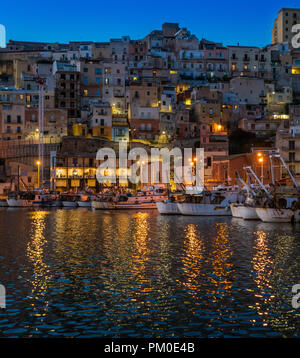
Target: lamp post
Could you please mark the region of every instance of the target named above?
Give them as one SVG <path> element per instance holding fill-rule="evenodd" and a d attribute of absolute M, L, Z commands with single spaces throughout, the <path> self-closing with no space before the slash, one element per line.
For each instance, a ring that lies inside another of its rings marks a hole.
<path fill-rule="evenodd" d="M 259 155 L 260 153 L 258 160 L 258 161 L 261 165 L 261 182 L 263 183 L 264 176 L 263 167 L 264 159 L 262 154 L 260 152 Z"/>
<path fill-rule="evenodd" d="M 38 167 L 38 188 L 40 188 L 40 166 L 41 162 L 39 161 L 36 162 L 36 163 Z"/>

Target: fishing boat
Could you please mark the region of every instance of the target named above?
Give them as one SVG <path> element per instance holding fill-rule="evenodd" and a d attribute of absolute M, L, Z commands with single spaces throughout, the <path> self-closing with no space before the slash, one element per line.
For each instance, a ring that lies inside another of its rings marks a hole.
<path fill-rule="evenodd" d="M 223 190 L 217 190 L 215 191 L 204 191 L 200 194 L 192 195 L 187 195 L 185 201 L 177 204 L 179 210 L 182 215 L 210 216 L 230 216 L 232 215 L 230 207 L 231 202 L 237 202 L 240 193 L 236 192 Z"/>
<path fill-rule="evenodd" d="M 272 158 L 278 158 L 281 162 L 288 173 L 293 183 L 293 188 L 288 187 L 284 188 L 274 188 L 272 195 L 268 199 L 263 205 L 255 207 L 255 211 L 258 216 L 263 222 L 274 223 L 287 223 L 300 222 L 300 188 L 298 184 L 284 160 L 281 156 L 278 151 L 270 155 L 271 169 L 272 169 Z"/>
<path fill-rule="evenodd" d="M 51 204 L 52 199 L 51 195 L 48 193 L 44 193 L 41 189 L 39 192 L 39 190 L 34 192 L 34 199 L 32 203 L 35 207 L 49 206 L 50 202 Z"/>
<path fill-rule="evenodd" d="M 78 206 L 77 202 L 78 196 L 73 194 L 63 194 L 61 198 L 62 204 L 63 207 L 74 208 L 76 208 Z"/>
<path fill-rule="evenodd" d="M 170 199 L 167 200 L 158 202 L 156 202 L 156 206 L 160 214 L 165 215 L 176 215 L 180 214 L 180 212 L 178 208 L 177 202 Z"/>
<path fill-rule="evenodd" d="M 144 209 L 142 210 L 156 209 L 156 203 L 154 202 L 143 202 L 137 203 L 123 202 L 119 202 L 115 204 L 115 209 L 120 210 L 125 210 L 123 209 L 132 210 L 139 210 Z"/>
<path fill-rule="evenodd" d="M 78 207 L 90 208 L 92 207 L 92 203 L 91 198 L 89 195 L 81 194 L 79 200 L 77 200 L 77 203 Z"/>
<path fill-rule="evenodd" d="M 34 196 L 31 192 L 13 192 L 8 195 L 7 203 L 9 207 L 31 207 L 33 206 Z"/>

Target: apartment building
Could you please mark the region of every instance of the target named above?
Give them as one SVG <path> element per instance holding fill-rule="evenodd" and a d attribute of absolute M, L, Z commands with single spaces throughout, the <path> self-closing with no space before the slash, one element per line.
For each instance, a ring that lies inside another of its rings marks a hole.
<path fill-rule="evenodd" d="M 292 26 L 300 23 L 300 9 L 294 8 L 282 8 L 278 13 L 277 17 L 274 21 L 273 27 L 271 33 L 271 44 L 277 44 L 285 42 L 291 43 L 291 39 L 296 34 L 292 32 Z"/>
<path fill-rule="evenodd" d="M 81 98 L 80 93 L 80 72 L 77 66 L 69 63 L 61 62 L 54 61 L 53 66 L 53 73 L 55 76 L 56 81 L 55 96 L 55 107 L 62 109 L 67 109 L 68 113 L 68 125 L 72 125 L 72 124 L 77 122 L 80 117 Z"/>

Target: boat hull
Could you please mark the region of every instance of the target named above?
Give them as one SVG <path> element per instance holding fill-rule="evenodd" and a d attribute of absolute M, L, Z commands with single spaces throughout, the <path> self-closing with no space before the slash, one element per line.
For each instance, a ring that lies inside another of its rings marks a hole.
<path fill-rule="evenodd" d="M 135 210 L 148 209 L 146 210 L 153 209 L 157 209 L 156 204 L 157 203 L 131 203 L 133 204 L 129 203 L 125 202 L 126 203 L 119 203 L 115 205 L 115 209 L 120 210 L 125 210 L 123 209 L 130 210 Z"/>
<path fill-rule="evenodd" d="M 259 216 L 258 216 L 254 207 L 241 205 L 238 208 L 239 213 L 240 217 L 241 217 L 245 220 L 260 220 Z"/>
<path fill-rule="evenodd" d="M 29 200 L 23 199 L 7 199 L 7 203 L 9 207 L 29 207 L 33 206 L 33 202 Z"/>
<path fill-rule="evenodd" d="M 230 205 L 232 216 L 236 218 L 242 218 L 242 216 L 241 216 L 239 208 L 240 204 L 232 203 Z"/>
<path fill-rule="evenodd" d="M 176 202 L 156 202 L 156 206 L 160 214 L 167 215 L 176 215 L 180 214 L 180 212 L 179 210 Z"/>
<path fill-rule="evenodd" d="M 78 207 L 80 207 L 91 208 L 92 204 L 91 205 L 91 201 L 77 201 Z"/>
<path fill-rule="evenodd" d="M 206 204 L 186 203 L 177 203 L 178 208 L 181 214 L 184 215 L 206 216 L 229 216 L 233 215 L 231 213 L 230 206 L 226 206 L 215 204 Z"/>
<path fill-rule="evenodd" d="M 77 207 L 77 202 L 75 201 L 62 201 L 63 208 L 64 207 L 74 208 Z"/>
<path fill-rule="evenodd" d="M 92 208 L 96 210 L 108 210 L 115 209 L 115 203 L 111 202 L 99 201 L 92 201 L 91 204 Z"/>
<path fill-rule="evenodd" d="M 262 208 L 255 208 L 256 212 L 258 216 L 263 222 L 274 223 L 283 223 L 300 222 L 300 210 L 292 211 L 294 210 L 288 209 L 282 209 Z"/>

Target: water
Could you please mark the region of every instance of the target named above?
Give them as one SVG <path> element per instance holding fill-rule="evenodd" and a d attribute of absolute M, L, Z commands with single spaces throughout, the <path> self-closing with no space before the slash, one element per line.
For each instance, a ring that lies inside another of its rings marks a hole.
<path fill-rule="evenodd" d="M 123 212 L 93 211 L 85 209 L 61 209 L 41 210 L 2 208 L 0 214 L 0 283 L 6 286 L 6 309 L 0 309 L 0 337 L 129 337 L 140 338 L 179 337 L 183 338 L 214 337 L 300 337 L 300 309 L 292 309 L 292 285 L 300 283 L 300 225 L 280 224 L 265 224 L 261 222 L 246 222 L 228 217 L 218 218 L 171 216 L 161 216 L 155 212 Z"/>

